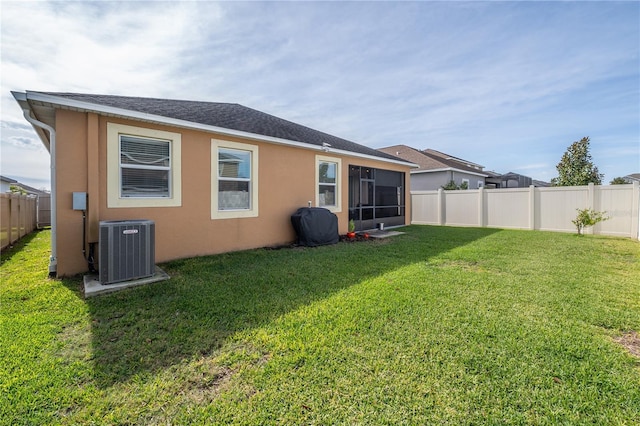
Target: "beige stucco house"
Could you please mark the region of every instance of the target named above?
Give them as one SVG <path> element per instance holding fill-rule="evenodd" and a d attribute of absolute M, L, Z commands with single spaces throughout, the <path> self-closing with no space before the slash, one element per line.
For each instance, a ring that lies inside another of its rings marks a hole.
<path fill-rule="evenodd" d="M 52 253 L 49 270 L 53 275 L 64 276 L 85 272 L 88 268 L 83 251 L 99 242 L 99 221 L 146 219 L 155 221 L 155 256 L 157 263 L 180 258 L 289 243 L 296 238 L 289 218 L 299 207 L 318 206 L 327 208 L 337 214 L 340 233 L 346 233 L 349 220 L 353 218 L 359 230 L 374 228 L 381 221 L 388 226 L 409 224 L 409 171 L 413 164 L 394 156 L 237 104 L 185 101 L 131 97 L 25 91 L 12 93 L 52 157 Z M 73 192 L 86 194 L 86 211 L 73 210 Z"/>

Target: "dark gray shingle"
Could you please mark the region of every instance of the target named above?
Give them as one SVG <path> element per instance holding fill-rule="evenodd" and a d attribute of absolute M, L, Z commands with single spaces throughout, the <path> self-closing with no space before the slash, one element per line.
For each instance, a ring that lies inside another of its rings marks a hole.
<path fill-rule="evenodd" d="M 49 95 L 82 102 L 149 114 L 201 124 L 304 143 L 320 146 L 327 144 L 336 149 L 388 159 L 404 161 L 399 158 L 333 135 L 318 131 L 239 104 L 134 97 L 107 95 L 64 93 L 40 92 Z"/>

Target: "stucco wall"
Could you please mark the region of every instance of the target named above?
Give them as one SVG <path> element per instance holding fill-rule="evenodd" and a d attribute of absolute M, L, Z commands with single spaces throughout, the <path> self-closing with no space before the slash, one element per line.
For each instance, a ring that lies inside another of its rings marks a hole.
<path fill-rule="evenodd" d="M 411 190 L 416 191 L 436 190 L 448 184 L 452 179 L 457 185 L 461 184 L 463 179 L 469 179 L 469 189 L 478 189 L 478 181 L 484 182 L 484 177 L 450 170 L 444 170 L 444 171 L 421 173 L 415 173 L 411 174 Z"/>
<path fill-rule="evenodd" d="M 290 222 L 290 216 L 297 208 L 307 206 L 308 201 L 315 202 L 316 183 L 315 178 L 316 155 L 333 156 L 342 159 L 341 180 L 341 211 L 337 213 L 340 233 L 346 233 L 348 224 L 348 165 L 353 164 L 406 172 L 407 181 L 405 185 L 407 204 L 410 200 L 408 179 L 409 167 L 374 160 L 337 155 L 333 153 L 228 137 L 206 132 L 157 125 L 58 109 L 55 125 L 58 133 L 57 157 L 58 223 L 58 275 L 62 276 L 85 272 L 88 267 L 82 255 L 82 212 L 72 210 L 72 191 L 85 191 L 89 193 L 88 242 L 97 242 L 97 221 L 104 220 L 148 219 L 156 222 L 156 262 L 163 262 L 173 259 L 289 243 L 296 238 Z M 181 134 L 181 162 L 182 194 L 180 207 L 123 208 L 107 208 L 107 122 L 162 130 Z M 231 219 L 211 219 L 211 138 L 251 144 L 259 146 L 259 217 Z M 97 141 L 97 149 L 86 148 L 92 146 L 93 141 Z M 411 221 L 407 213 L 406 224 Z"/>

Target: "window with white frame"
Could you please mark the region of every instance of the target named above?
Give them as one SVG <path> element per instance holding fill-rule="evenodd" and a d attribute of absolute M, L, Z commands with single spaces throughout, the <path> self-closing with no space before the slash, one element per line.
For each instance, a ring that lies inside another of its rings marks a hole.
<path fill-rule="evenodd" d="M 340 204 L 340 185 L 341 159 L 337 158 L 321 156 L 316 156 L 316 183 L 317 187 L 316 194 L 316 206 L 323 207 L 335 212 L 341 211 Z"/>
<path fill-rule="evenodd" d="M 257 171 L 258 163 L 258 146 L 218 140 L 212 140 L 212 196 L 211 215 L 212 219 L 248 217 L 254 217 L 258 215 L 258 175 Z"/>
<path fill-rule="evenodd" d="M 181 205 L 181 135 L 177 133 L 113 123 L 107 123 L 107 202 L 109 208 L 128 207 L 172 207 Z"/>
<path fill-rule="evenodd" d="M 121 134 L 119 138 L 120 150 L 120 197 L 146 197 L 167 198 L 171 197 L 171 142 L 167 140 L 160 140 Z"/>
<path fill-rule="evenodd" d="M 484 185 L 484 181 L 480 180 L 478 180 L 478 189 L 483 187 Z"/>
<path fill-rule="evenodd" d="M 219 148 L 218 153 L 218 210 L 247 210 L 251 208 L 251 151 L 240 150 L 224 148 Z"/>
<path fill-rule="evenodd" d="M 469 183 L 469 179 L 462 179 L 461 182 L 461 189 L 470 189 Z"/>

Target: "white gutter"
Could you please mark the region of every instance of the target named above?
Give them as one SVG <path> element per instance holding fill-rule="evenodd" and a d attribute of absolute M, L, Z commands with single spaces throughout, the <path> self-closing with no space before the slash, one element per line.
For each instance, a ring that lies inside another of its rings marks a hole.
<path fill-rule="evenodd" d="M 241 137 L 252 140 L 296 147 L 327 152 L 327 147 L 275 137 L 268 136 L 210 125 L 204 124 L 152 114 L 129 110 L 65 98 L 38 92 L 26 91 L 26 99 L 33 100 L 73 108 L 79 110 L 97 112 L 102 114 L 150 122 L 172 126 L 211 132 L 227 136 Z M 367 154 L 329 148 L 328 152 L 347 155 L 355 157 L 369 159 L 412 167 L 417 165 L 400 159 L 396 160 Z"/>
<path fill-rule="evenodd" d="M 56 137 L 56 133 L 54 128 L 30 116 L 30 110 L 25 108 L 23 112 L 25 119 L 35 127 L 39 127 L 48 131 L 50 136 L 49 142 L 51 179 L 51 226 L 51 253 L 49 267 L 49 275 L 55 276 L 57 269 L 57 246 L 56 231 L 57 225 L 56 182 L 56 145 L 55 141 Z"/>

